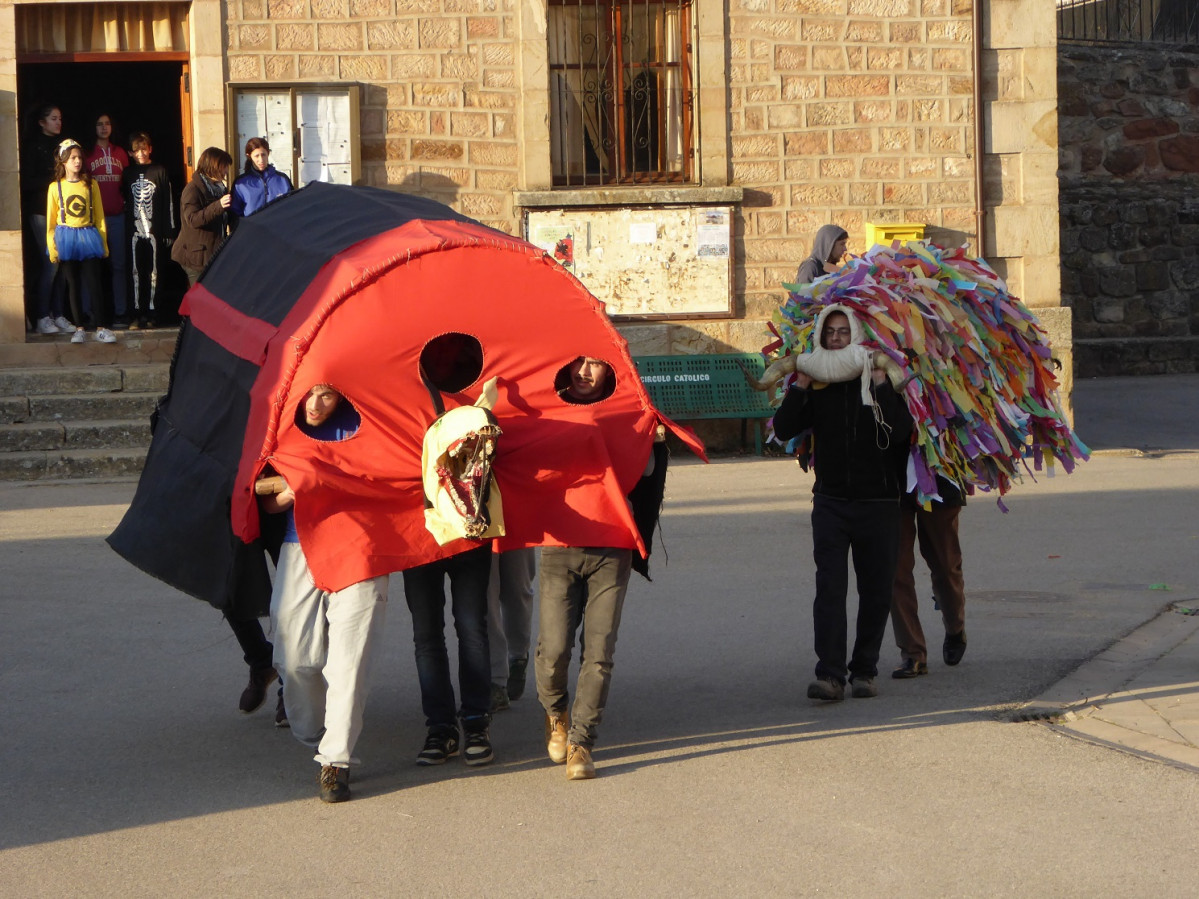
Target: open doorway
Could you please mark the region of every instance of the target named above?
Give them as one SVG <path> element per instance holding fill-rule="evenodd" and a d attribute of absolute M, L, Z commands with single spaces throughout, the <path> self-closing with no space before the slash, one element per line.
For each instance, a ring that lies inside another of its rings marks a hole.
<path fill-rule="evenodd" d="M 38 124 L 32 120 L 38 107 L 46 102 L 56 104 L 63 114 L 62 138 L 76 139 L 87 151 L 94 145 L 94 122 L 99 113 L 109 113 L 115 125 L 112 140 L 128 152 L 130 133 L 143 130 L 151 136 L 154 161 L 168 169 L 178 224 L 178 199 L 189 173 L 190 109 L 181 87 L 187 75 L 187 62 L 175 60 L 162 61 L 145 58 L 154 54 L 141 54 L 141 60 L 24 62 L 17 67 L 19 138 L 22 143 L 31 138 Z M 172 320 L 188 284 L 182 270 L 171 264 L 165 268 L 159 294 L 162 318 Z M 37 248 L 25 232 L 26 309 L 30 309 L 31 289 L 36 289 L 36 278 L 30 279 L 30 272 L 38 271 Z"/>

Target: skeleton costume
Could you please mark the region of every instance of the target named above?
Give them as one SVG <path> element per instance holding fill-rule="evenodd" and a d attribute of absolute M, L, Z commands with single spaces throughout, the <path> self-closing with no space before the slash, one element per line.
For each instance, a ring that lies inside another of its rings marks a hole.
<path fill-rule="evenodd" d="M 126 230 L 129 240 L 134 308 L 138 319 L 145 320 L 153 318 L 158 309 L 156 301 L 160 268 L 175 231 L 175 215 L 172 192 L 166 169 L 160 165 L 151 163 L 146 165 L 132 164 L 123 172 L 122 187 L 125 196 Z"/>

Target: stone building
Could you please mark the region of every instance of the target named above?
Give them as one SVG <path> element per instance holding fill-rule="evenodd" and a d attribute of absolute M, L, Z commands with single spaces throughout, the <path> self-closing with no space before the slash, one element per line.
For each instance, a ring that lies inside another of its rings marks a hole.
<path fill-rule="evenodd" d="M 1059 50 L 1061 157 L 1060 171 L 1063 303 L 1072 309 L 1078 376 L 1199 372 L 1199 54 L 1192 47 L 1152 40 L 1112 44 L 1061 43 Z"/>
<path fill-rule="evenodd" d="M 61 95 L 68 134 L 81 136 L 99 104 L 156 134 L 155 151 L 183 183 L 189 162 L 207 145 L 226 146 L 238 160 L 240 141 L 256 127 L 278 135 L 272 158 L 300 181 L 324 178 L 426 194 L 499 229 L 566 244 L 581 278 L 607 299 L 635 354 L 754 351 L 765 343 L 764 325 L 821 223 L 838 222 L 851 233 L 850 251 L 865 250 L 865 223 L 920 222 L 939 244 L 966 244 L 985 255 L 1046 324 L 1070 373 L 1070 311 L 1060 308 L 1056 48 L 1053 6 L 1035 0 L 867 0 L 207 0 L 84 4 L 1 0 L 0 13 L 0 351 L 15 359 L 25 336 L 17 152 L 36 98 Z"/>

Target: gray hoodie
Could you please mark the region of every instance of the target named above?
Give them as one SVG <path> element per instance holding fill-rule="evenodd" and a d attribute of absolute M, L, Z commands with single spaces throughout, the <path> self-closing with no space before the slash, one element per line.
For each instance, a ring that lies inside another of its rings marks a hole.
<path fill-rule="evenodd" d="M 847 231 L 836 225 L 825 225 L 819 229 L 814 240 L 811 255 L 804 260 L 799 266 L 796 277 L 796 283 L 809 283 L 826 274 L 824 266 L 828 262 L 834 245 L 838 240 L 848 237 Z"/>

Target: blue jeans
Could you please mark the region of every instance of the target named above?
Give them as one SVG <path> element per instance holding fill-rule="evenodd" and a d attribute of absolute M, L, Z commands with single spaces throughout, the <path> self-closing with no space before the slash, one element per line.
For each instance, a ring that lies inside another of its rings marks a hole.
<path fill-rule="evenodd" d="M 47 243 L 47 220 L 44 214 L 38 215 L 29 215 L 29 228 L 34 245 L 38 248 L 39 267 L 37 273 L 37 282 L 35 290 L 36 308 L 36 321 L 46 317 L 62 316 L 63 308 L 61 301 L 56 302 L 53 288 L 58 267 L 50 261 Z"/>
<path fill-rule="evenodd" d="M 406 600 L 412 615 L 416 663 L 427 727 L 456 727 L 459 714 L 464 719 L 488 717 L 490 701 L 490 661 L 487 628 L 487 593 L 491 564 L 491 546 L 487 544 L 449 558 L 402 572 Z M 458 641 L 460 708 L 457 712 L 444 631 L 444 578 L 449 575 L 452 610 Z"/>

